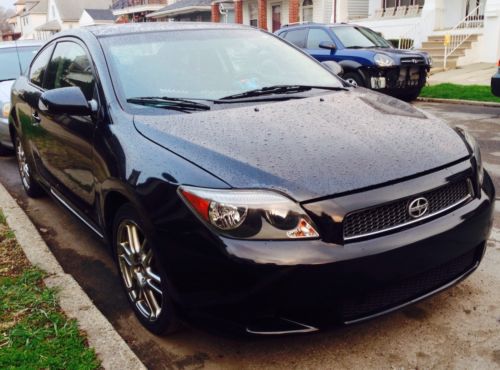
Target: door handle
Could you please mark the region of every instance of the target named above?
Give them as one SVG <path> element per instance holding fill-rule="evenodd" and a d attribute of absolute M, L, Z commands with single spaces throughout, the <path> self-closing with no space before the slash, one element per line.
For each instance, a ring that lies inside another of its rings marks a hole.
<path fill-rule="evenodd" d="M 39 126 L 41 119 L 37 112 L 33 112 L 32 115 L 33 121 L 34 119 L 33 124 L 35 126 Z"/>

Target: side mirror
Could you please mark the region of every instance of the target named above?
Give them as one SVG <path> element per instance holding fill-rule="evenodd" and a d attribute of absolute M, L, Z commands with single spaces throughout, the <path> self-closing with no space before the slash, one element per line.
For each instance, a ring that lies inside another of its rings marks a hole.
<path fill-rule="evenodd" d="M 331 51 L 336 50 L 336 45 L 331 41 L 323 41 L 319 43 L 319 48 L 324 49 L 333 50 Z"/>
<path fill-rule="evenodd" d="M 38 103 L 40 111 L 55 115 L 64 114 L 79 116 L 86 116 L 91 114 L 93 110 L 90 103 L 87 100 L 80 88 L 76 87 L 66 87 L 46 91 L 41 96 Z"/>
<path fill-rule="evenodd" d="M 341 65 L 334 61 L 325 61 L 320 63 L 331 72 L 338 76 L 340 76 L 344 73 L 343 68 Z"/>

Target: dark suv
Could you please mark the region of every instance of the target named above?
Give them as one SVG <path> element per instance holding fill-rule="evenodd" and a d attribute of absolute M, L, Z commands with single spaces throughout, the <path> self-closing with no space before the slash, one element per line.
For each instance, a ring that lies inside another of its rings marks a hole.
<path fill-rule="evenodd" d="M 308 23 L 298 25 L 286 26 L 275 33 L 305 51 L 321 62 L 331 60 L 340 64 L 344 70 L 343 78 L 352 84 L 369 88 L 380 91 L 407 101 L 416 99 L 426 82 L 427 76 L 432 64 L 431 58 L 427 53 L 419 51 L 395 49 L 391 43 L 372 30 L 364 27 L 348 24 L 323 24 Z"/>

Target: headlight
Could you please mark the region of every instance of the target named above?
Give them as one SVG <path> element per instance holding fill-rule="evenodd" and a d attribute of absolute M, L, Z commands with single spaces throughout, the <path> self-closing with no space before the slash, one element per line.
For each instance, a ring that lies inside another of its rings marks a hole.
<path fill-rule="evenodd" d="M 4 118 L 8 118 L 10 113 L 11 105 L 8 101 L 7 103 L 2 103 L 2 117 Z"/>
<path fill-rule="evenodd" d="M 477 183 L 479 188 L 479 192 L 483 183 L 484 177 L 484 169 L 480 149 L 479 145 L 476 139 L 467 131 L 461 128 L 457 128 L 457 130 L 465 140 L 468 146 L 472 156 L 473 164 L 474 162 L 476 167 L 476 171 Z"/>
<path fill-rule="evenodd" d="M 177 190 L 181 197 L 195 214 L 212 229 L 221 234 L 232 238 L 262 240 L 310 239 L 320 237 L 311 219 L 297 203 L 286 197 L 273 191 L 255 190 L 219 190 L 182 186 Z"/>
<path fill-rule="evenodd" d="M 382 67 L 389 67 L 394 65 L 394 60 L 390 57 L 384 54 L 375 54 L 374 59 L 375 63 L 379 66 Z"/>

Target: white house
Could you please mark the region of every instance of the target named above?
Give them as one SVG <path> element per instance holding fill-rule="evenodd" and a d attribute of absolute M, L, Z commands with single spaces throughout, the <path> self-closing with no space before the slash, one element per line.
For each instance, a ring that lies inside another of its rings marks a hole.
<path fill-rule="evenodd" d="M 47 37 L 53 34 L 63 30 L 79 27 L 80 19 L 85 9 L 111 9 L 111 0 L 48 0 L 48 11 L 46 23 L 36 28 L 36 30 L 42 33 Z"/>
<path fill-rule="evenodd" d="M 39 26 L 45 23 L 47 19 L 47 0 L 39 0 L 33 1 L 28 0 L 24 1 L 19 1 L 15 3 L 16 7 L 22 7 L 22 11 L 19 12 L 17 17 L 16 26 L 17 30 L 21 33 L 21 39 L 34 39 L 38 38 L 38 35 L 36 29 Z"/>
<path fill-rule="evenodd" d="M 100 25 L 111 24 L 115 23 L 116 18 L 110 9 L 84 9 L 79 21 L 79 26 L 82 27 L 94 25 Z"/>

